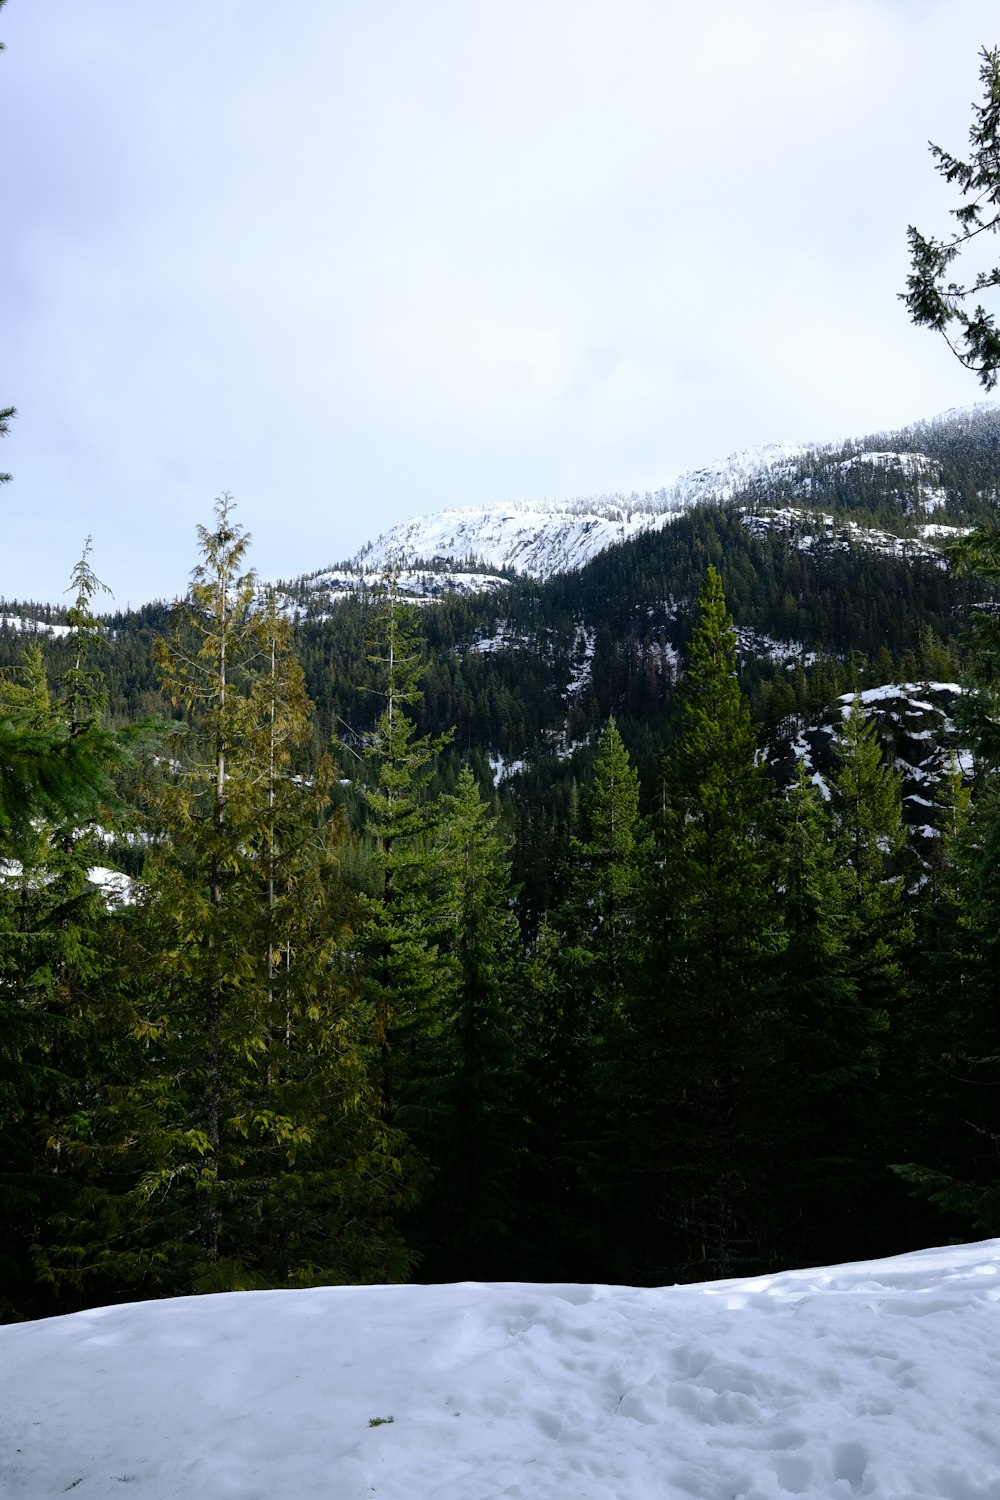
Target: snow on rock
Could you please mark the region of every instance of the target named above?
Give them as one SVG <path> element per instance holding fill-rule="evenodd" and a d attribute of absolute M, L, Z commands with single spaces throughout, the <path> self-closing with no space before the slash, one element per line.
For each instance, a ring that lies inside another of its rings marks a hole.
<path fill-rule="evenodd" d="M 526 1284 L 350 1287 L 205 1296 L 119 1306 L 0 1329 L 0 1493 L 9 1500 L 102 1500 L 122 1494 L 133 1500 L 373 1500 L 783 1500 L 790 1494 L 841 1500 L 996 1500 L 1000 1493 L 1000 1240 L 881 1260 L 664 1289 Z"/>
<path fill-rule="evenodd" d="M 749 627 L 739 626 L 735 628 L 737 652 L 740 656 L 758 659 L 768 659 L 792 667 L 797 663 L 807 666 L 813 665 L 819 659 L 816 652 L 807 650 L 801 642 L 779 640 Z"/>
<path fill-rule="evenodd" d="M 829 513 L 790 507 L 766 508 L 747 509 L 741 513 L 741 522 L 755 537 L 763 537 L 772 531 L 788 536 L 798 551 L 810 551 L 820 548 L 843 551 L 852 548 L 861 548 L 910 560 L 921 559 L 942 567 L 948 566 L 939 548 L 928 539 L 930 535 L 954 529 L 925 526 L 919 528 L 920 535 L 902 536 L 876 528 L 864 527 L 853 521 L 835 517 Z"/>
<path fill-rule="evenodd" d="M 854 694 L 844 692 L 822 718 L 806 727 L 796 721 L 793 732 L 768 755 L 779 783 L 790 784 L 794 778 L 796 761 L 802 760 L 826 799 L 829 795 L 828 780 L 835 771 L 838 736 L 857 699 L 864 714 L 875 720 L 886 759 L 902 776 L 903 814 L 918 842 L 938 837 L 925 811 L 938 808 L 932 795 L 948 773 L 956 769 L 966 776 L 971 775 L 971 757 L 958 749 L 952 713 L 962 686 L 952 682 L 923 681 L 910 683 L 886 683 Z"/>

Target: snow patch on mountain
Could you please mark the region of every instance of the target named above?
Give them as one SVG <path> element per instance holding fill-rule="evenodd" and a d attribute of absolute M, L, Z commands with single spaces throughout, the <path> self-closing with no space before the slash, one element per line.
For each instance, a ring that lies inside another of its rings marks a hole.
<path fill-rule="evenodd" d="M 41 634 L 56 637 L 64 637 L 73 633 L 73 627 L 65 624 L 56 624 L 22 616 L 3 614 L 0 618 L 0 628 L 5 628 L 20 634 Z"/>
<path fill-rule="evenodd" d="M 955 770 L 968 778 L 973 769 L 970 753 L 959 748 L 952 714 L 962 689 L 959 684 L 940 680 L 882 684 L 853 693 L 843 693 L 819 720 L 808 725 L 796 720 L 769 760 L 778 782 L 789 786 L 794 779 L 796 762 L 800 760 L 826 800 L 829 796 L 829 782 L 837 770 L 837 745 L 843 724 L 857 704 L 863 714 L 875 722 L 885 758 L 901 777 L 904 815 L 918 852 L 927 858 L 930 842 L 939 836 L 935 825 L 940 812 L 934 793 Z"/>
<path fill-rule="evenodd" d="M 390 529 L 356 555 L 349 566 L 355 577 L 414 567 L 419 563 L 442 565 L 467 562 L 483 569 L 510 570 L 544 580 L 555 573 L 578 569 L 608 547 L 665 526 L 690 507 L 703 502 L 725 503 L 761 475 L 791 466 L 809 450 L 799 445 L 784 442 L 732 453 L 725 461 L 694 470 L 653 493 L 603 496 L 564 501 L 528 501 L 448 510 L 416 517 Z"/>
<path fill-rule="evenodd" d="M 959 530 L 957 528 L 921 527 L 919 536 L 901 536 L 876 528 L 864 527 L 853 521 L 835 517 L 829 513 L 793 507 L 780 507 L 773 509 L 747 509 L 741 513 L 742 524 L 755 536 L 763 538 L 768 532 L 777 532 L 788 536 L 797 550 L 808 551 L 818 548 L 837 550 L 860 548 L 908 560 L 924 560 L 942 568 L 948 565 L 939 548 L 921 533 Z"/>

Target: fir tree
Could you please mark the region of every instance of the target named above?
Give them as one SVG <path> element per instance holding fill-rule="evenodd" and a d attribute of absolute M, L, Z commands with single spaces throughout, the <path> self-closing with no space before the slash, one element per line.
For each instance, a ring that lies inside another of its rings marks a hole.
<path fill-rule="evenodd" d="M 92 788 L 46 805 L 50 818 L 39 817 L 39 803 L 17 843 L 18 861 L 7 866 L 0 888 L 0 986 L 3 1041 L 0 1045 L 0 1117 L 3 1121 L 3 1157 L 0 1166 L 0 1195 L 8 1225 L 6 1291 L 11 1311 L 52 1311 L 45 1264 L 61 1218 L 70 1212 L 76 1193 L 65 1127 L 68 1116 L 83 1125 L 95 1080 L 118 1064 L 117 1049 L 106 1037 L 103 1025 L 115 986 L 113 929 L 116 921 L 103 891 L 91 880 L 91 868 L 106 861 L 105 838 L 116 814 L 106 803 L 99 827 L 96 790 L 110 787 L 110 761 L 121 763 L 126 735 L 112 735 L 102 727 L 107 693 L 99 671 L 66 670 L 51 695 L 40 645 L 30 642 L 21 669 L 0 684 L 0 711 L 15 715 L 25 732 L 67 749 L 69 767 L 76 743 L 101 749 Z M 72 577 L 76 598 L 71 614 L 77 665 L 86 657 L 99 632 L 88 605 L 99 584 L 84 554 Z"/>
<path fill-rule="evenodd" d="M 881 1013 L 873 1012 L 863 1003 L 850 947 L 853 918 L 853 884 L 834 833 L 831 811 L 799 762 L 796 782 L 784 797 L 779 816 L 780 860 L 778 879 L 786 946 L 780 962 L 781 1005 L 786 1029 L 786 1081 L 774 1103 L 784 1136 L 780 1176 L 785 1198 L 782 1232 L 786 1258 L 806 1259 L 847 1256 L 862 1240 L 868 1200 L 857 1195 L 855 1154 L 866 1146 L 845 1124 L 855 1117 L 857 1093 L 869 1090 L 879 1071 L 884 1024 Z"/>
<path fill-rule="evenodd" d="M 439 952 L 452 966 L 444 972 L 437 1034 L 429 1040 L 423 1092 L 424 1116 L 416 1137 L 435 1171 L 416 1219 L 425 1276 L 489 1277 L 503 1261 L 502 1243 L 509 1229 L 517 1186 L 522 1091 L 517 1063 L 523 1030 L 516 1002 L 515 973 L 520 944 L 510 883 L 507 850 L 469 768 L 460 772 L 455 792 L 442 796 L 437 842 L 447 877 Z"/>
<path fill-rule="evenodd" d="M 131 1030 L 144 1049 L 143 1067 L 133 1083 L 107 1090 L 90 1225 L 78 1226 L 79 1256 L 119 1284 L 174 1291 L 385 1277 L 406 1268 L 390 1217 L 402 1194 L 394 1140 L 378 1119 L 370 1082 L 373 1019 L 358 992 L 349 956 L 351 907 L 336 874 L 336 829 L 329 816 L 330 768 L 306 775 L 295 759 L 309 736 L 309 709 L 284 622 L 259 600 L 255 576 L 244 568 L 248 541 L 226 496 L 217 503 L 214 529 L 198 528 L 203 558 L 172 637 L 158 648 L 165 690 L 184 714 L 149 795 L 152 844 L 133 928 L 137 971 Z M 125 1197 L 109 1189 L 107 1165 L 117 1157 L 133 1178 Z"/>
<path fill-rule="evenodd" d="M 359 937 L 374 1008 L 381 1051 L 381 1088 L 386 1118 L 418 1140 L 430 1134 L 426 1077 L 435 1070 L 435 1048 L 452 1012 L 457 975 L 456 959 L 442 947 L 446 872 L 437 835 L 438 811 L 428 792 L 440 752 L 451 736 L 420 736 L 408 711 L 419 699 L 424 657 L 391 578 L 377 624 L 381 637 L 370 659 L 381 670 L 383 707 L 368 743 L 364 773 L 364 800 L 368 833 L 375 843 L 377 890 L 366 899 L 366 915 Z"/>
<path fill-rule="evenodd" d="M 875 723 L 865 715 L 857 696 L 845 718 L 842 731 L 834 746 L 839 764 L 831 785 L 835 829 L 849 890 L 851 921 L 848 944 L 853 975 L 866 1006 L 887 1025 L 887 1007 L 902 998 L 904 948 L 912 936 L 912 925 L 905 901 L 905 882 L 900 867 L 906 843 L 906 830 L 902 815 L 901 776 L 885 763 Z"/>
<path fill-rule="evenodd" d="M 773 1093 L 777 1089 L 784 1039 L 772 971 L 783 941 L 773 892 L 770 795 L 760 766 L 748 706 L 736 679 L 735 635 L 717 571 L 708 568 L 685 673 L 678 690 L 676 739 L 664 766 L 658 888 L 654 897 L 660 932 L 647 997 L 635 1021 L 642 1108 L 636 1121 L 638 1166 L 645 1192 L 655 1204 L 661 1234 L 669 1233 L 677 1270 L 684 1275 L 728 1274 L 766 1259 L 769 1233 L 763 1191 L 774 1149 Z M 655 1275 L 665 1267 L 649 1246 L 647 1265 Z"/>
<path fill-rule="evenodd" d="M 565 899 L 550 915 L 551 930 L 559 936 L 553 951 L 553 989 L 543 1011 L 546 1045 L 536 1064 L 543 1084 L 545 1127 L 540 1148 L 545 1160 L 544 1190 L 549 1201 L 550 1240 L 569 1264 L 582 1264 L 593 1278 L 614 1276 L 618 1265 L 606 1221 L 619 1205 L 625 1130 L 621 1100 L 628 1095 L 629 1064 L 626 1037 L 646 951 L 651 837 L 639 807 L 639 780 L 613 718 L 600 735 L 592 775 L 581 791 L 577 833 L 570 838 L 565 870 Z"/>

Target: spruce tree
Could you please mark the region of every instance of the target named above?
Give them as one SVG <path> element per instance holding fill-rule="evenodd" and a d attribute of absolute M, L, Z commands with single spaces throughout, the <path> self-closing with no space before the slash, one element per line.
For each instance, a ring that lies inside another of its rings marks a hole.
<path fill-rule="evenodd" d="M 198 528 L 202 557 L 172 637 L 158 646 L 165 691 L 184 716 L 162 756 L 149 792 L 150 848 L 132 928 L 135 974 L 130 1031 L 143 1048 L 143 1068 L 127 1086 L 106 1090 L 89 1224 L 77 1225 L 79 1257 L 115 1284 L 178 1292 L 399 1275 L 406 1263 L 390 1219 L 402 1195 L 395 1143 L 378 1117 L 371 1080 L 374 1021 L 359 992 L 350 954 L 352 907 L 336 871 L 337 830 L 329 809 L 331 769 L 306 767 L 298 758 L 309 739 L 309 707 L 284 621 L 260 599 L 255 576 L 244 567 L 248 540 L 226 495 L 216 505 L 214 528 Z M 115 1191 L 109 1168 L 115 1160 L 132 1181 L 124 1195 Z"/>
<path fill-rule="evenodd" d="M 15 717 L 26 733 L 67 749 L 69 767 L 75 744 L 88 743 L 87 758 L 100 748 L 92 788 L 34 806 L 30 824 L 22 830 L 16 844 L 17 861 L 7 863 L 0 887 L 0 1115 L 3 1145 L 0 1160 L 0 1199 L 7 1227 L 5 1267 L 0 1272 L 9 1312 L 55 1311 L 46 1267 L 48 1254 L 78 1195 L 68 1139 L 83 1128 L 96 1081 L 122 1063 L 121 1050 L 108 1040 L 105 1024 L 115 986 L 115 916 L 105 892 L 90 878 L 93 867 L 107 863 L 105 839 L 121 811 L 94 799 L 99 786 L 110 789 L 112 772 L 122 760 L 127 735 L 110 733 L 103 725 L 107 694 L 99 671 L 84 667 L 100 635 L 89 604 L 100 585 L 88 561 L 89 543 L 73 574 L 73 662 L 50 693 L 44 659 L 37 640 L 27 644 L 21 667 L 0 683 L 0 712 Z M 51 816 L 39 816 L 42 804 Z"/>
<path fill-rule="evenodd" d="M 778 1178 L 782 1192 L 782 1234 L 785 1258 L 807 1261 L 847 1258 L 865 1241 L 863 1229 L 870 1204 L 857 1191 L 857 1155 L 867 1143 L 845 1125 L 857 1116 L 856 1096 L 871 1090 L 879 1071 L 885 1020 L 864 1003 L 850 949 L 854 912 L 853 883 L 834 833 L 831 811 L 799 763 L 796 780 L 783 799 L 779 815 L 780 859 L 778 881 L 786 945 L 780 964 L 781 1007 L 786 1031 L 786 1079 L 775 1104 L 783 1138 Z"/>
<path fill-rule="evenodd" d="M 414 1136 L 435 1172 L 414 1221 L 424 1276 L 487 1278 L 499 1274 L 517 1193 L 523 1095 L 518 1062 L 523 1042 L 523 1025 L 517 1002 L 516 969 L 520 946 L 505 843 L 468 767 L 462 767 L 454 793 L 442 796 L 436 841 L 446 876 L 439 947 L 444 968 L 435 1036 L 426 1038 L 427 1058 L 422 1074 L 422 1116 Z"/>
<path fill-rule="evenodd" d="M 366 896 L 364 920 L 359 935 L 369 994 L 374 1005 L 381 1056 L 380 1083 L 385 1119 L 406 1131 L 418 1143 L 432 1135 L 429 1090 L 436 1067 L 437 1045 L 453 1011 L 458 968 L 455 956 L 442 944 L 447 873 L 438 836 L 439 812 L 429 789 L 441 750 L 452 736 L 421 736 L 409 711 L 420 699 L 424 657 L 411 620 L 390 577 L 376 624 L 378 639 L 370 659 L 379 670 L 383 706 L 367 745 L 363 776 L 366 831 L 375 846 L 376 890 Z"/>
<path fill-rule="evenodd" d="M 639 809 L 639 780 L 613 717 L 600 734 L 592 774 L 581 790 L 576 832 L 570 839 L 563 880 L 564 899 L 549 915 L 550 928 L 557 938 L 552 957 L 552 987 L 538 1017 L 540 1046 L 536 1066 L 543 1090 L 535 1109 L 545 1116 L 539 1153 L 544 1164 L 542 1188 L 548 1203 L 550 1253 L 562 1257 L 563 1273 L 607 1280 L 622 1269 L 608 1225 L 621 1208 L 622 1162 L 626 1132 L 622 1099 L 627 1096 L 630 1067 L 626 1038 L 647 947 L 648 892 L 652 849 L 649 828 Z"/>
<path fill-rule="evenodd" d="M 863 711 L 860 699 L 855 697 L 834 747 L 838 765 L 831 786 L 835 831 L 849 891 L 851 918 L 848 945 L 854 978 L 866 1007 L 887 1026 L 889 1009 L 902 1000 L 905 948 L 912 935 L 912 924 L 906 901 L 905 879 L 901 869 L 906 843 L 906 828 L 902 814 L 901 775 L 885 763 L 875 723 Z"/>
<path fill-rule="evenodd" d="M 735 632 L 727 612 L 719 574 L 710 566 L 701 591 L 698 618 L 677 696 L 676 737 L 664 765 L 655 914 L 659 935 L 643 1002 L 636 1016 L 636 1154 L 640 1192 L 653 1204 L 657 1222 L 648 1232 L 653 1243 L 643 1248 L 648 1274 L 664 1272 L 663 1254 L 674 1257 L 670 1270 L 682 1276 L 727 1275 L 767 1260 L 770 1232 L 765 1192 L 774 1150 L 773 1096 L 778 1090 L 785 1038 L 772 975 L 783 942 L 774 894 L 771 796 L 760 764 L 748 704 L 736 679 Z"/>

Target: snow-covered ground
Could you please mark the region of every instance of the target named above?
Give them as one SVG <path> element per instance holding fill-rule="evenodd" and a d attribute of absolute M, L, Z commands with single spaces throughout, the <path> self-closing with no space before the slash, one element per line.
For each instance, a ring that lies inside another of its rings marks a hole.
<path fill-rule="evenodd" d="M 776 1500 L 788 1496 L 914 1500 L 997 1500 L 1000 1495 L 1000 1240 L 877 1261 L 685 1287 L 645 1290 L 601 1286 L 524 1284 L 349 1288 L 236 1294 L 127 1305 L 0 1329 L 0 1494 L 7 1500 L 110 1500 L 372 1500 Z"/>
<path fill-rule="evenodd" d="M 5 614 L 0 614 L 0 626 L 20 633 L 49 635 L 55 637 L 64 637 L 73 633 L 73 627 L 65 624 L 53 624 L 27 617 Z"/>

